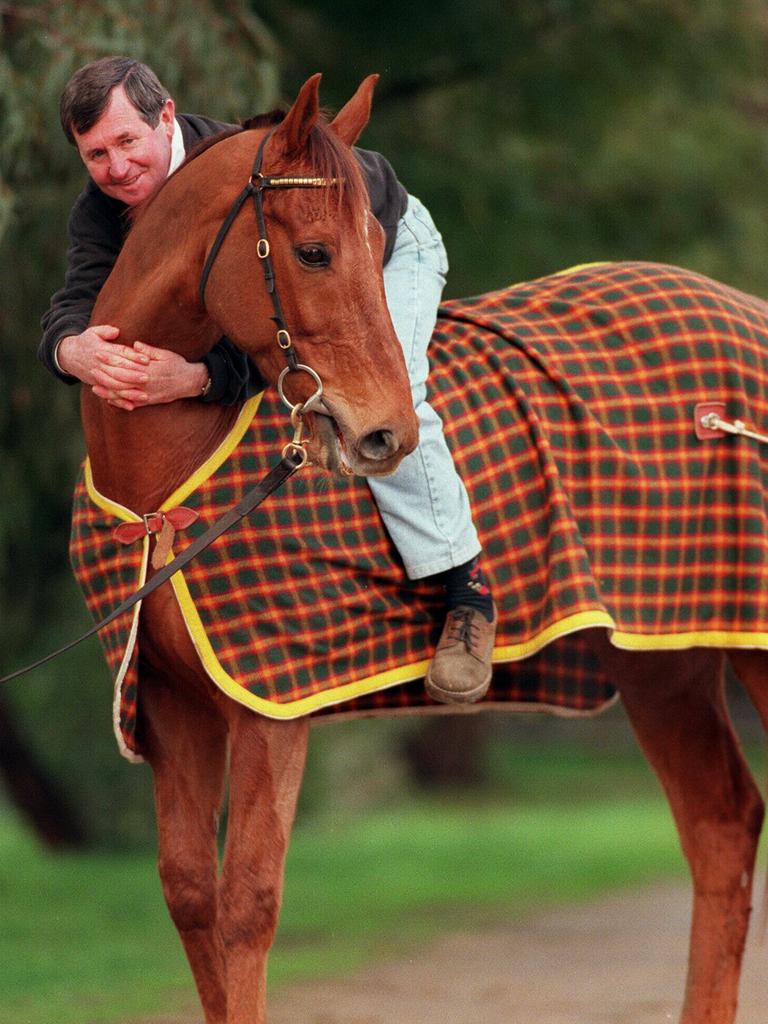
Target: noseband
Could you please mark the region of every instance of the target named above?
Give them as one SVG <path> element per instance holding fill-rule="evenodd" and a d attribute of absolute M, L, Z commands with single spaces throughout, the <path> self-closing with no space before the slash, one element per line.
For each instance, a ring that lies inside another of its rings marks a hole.
<path fill-rule="evenodd" d="M 320 177 L 288 176 L 269 176 L 262 173 L 261 168 L 266 145 L 275 129 L 265 135 L 259 146 L 249 180 L 232 205 L 220 227 L 203 267 L 198 292 L 201 304 L 205 309 L 205 291 L 210 273 L 223 243 L 240 210 L 248 198 L 252 197 L 259 233 L 256 250 L 264 270 L 265 283 L 273 305 L 277 344 L 283 350 L 287 364 L 278 377 L 277 387 L 281 400 L 290 410 L 294 433 L 293 439 L 283 450 L 284 457 L 289 452 L 301 456 L 303 465 L 307 458 L 306 452 L 301 443 L 301 416 L 323 397 L 323 385 L 319 375 L 309 366 L 299 362 L 285 320 L 279 296 L 267 233 L 263 204 L 263 192 L 268 189 L 309 188 L 323 188 L 338 184 L 343 179 Z M 286 397 L 283 386 L 285 378 L 290 372 L 305 372 L 312 378 L 316 390 L 305 402 L 294 404 Z"/>

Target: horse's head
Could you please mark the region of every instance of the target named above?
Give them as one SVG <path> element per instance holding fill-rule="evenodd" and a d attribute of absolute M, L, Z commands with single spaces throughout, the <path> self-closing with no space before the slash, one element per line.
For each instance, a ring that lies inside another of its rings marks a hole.
<path fill-rule="evenodd" d="M 202 303 L 220 330 L 252 357 L 267 379 L 275 384 L 286 367 L 297 363 L 314 371 L 287 369 L 280 386 L 290 404 L 309 401 L 305 418 L 310 431 L 308 447 L 314 461 L 328 468 L 372 475 L 391 472 L 417 442 L 417 426 L 404 359 L 387 310 L 382 279 L 383 230 L 369 210 L 367 191 L 351 147 L 367 123 L 376 76 L 369 77 L 332 121 L 326 124 L 318 108 L 319 74 L 305 84 L 286 117 L 266 133 L 259 122 L 215 145 L 195 160 L 218 198 L 204 213 L 206 270 Z M 262 240 L 251 194 L 216 247 L 217 231 L 247 181 L 264 186 L 256 200 L 263 204 L 268 245 Z M 271 260 L 279 306 L 277 311 L 263 272 Z M 263 141 L 259 173 L 252 179 L 253 163 Z M 314 374 L 322 383 L 322 396 L 311 400 L 318 389 Z M 278 319 L 282 307 L 285 331 Z"/>

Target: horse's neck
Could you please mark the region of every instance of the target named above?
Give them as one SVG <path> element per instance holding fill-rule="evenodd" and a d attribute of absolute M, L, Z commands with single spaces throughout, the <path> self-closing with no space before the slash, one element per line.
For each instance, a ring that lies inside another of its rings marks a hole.
<path fill-rule="evenodd" d="M 95 487 L 105 496 L 140 514 L 156 511 L 164 500 L 191 475 L 198 466 L 215 450 L 228 434 L 237 417 L 238 407 L 202 403 L 195 399 L 135 409 L 131 412 L 114 409 L 84 388 L 81 403 L 83 426 Z"/>
<path fill-rule="evenodd" d="M 225 437 L 237 415 L 237 408 L 204 403 L 191 399 L 139 408 L 131 412 L 115 409 L 83 387 L 81 406 L 84 433 L 95 485 L 101 493 L 141 514 L 156 510 L 161 502 L 205 460 Z M 181 234 L 175 244 L 169 244 L 165 259 L 147 255 L 153 239 L 146 223 L 137 225 L 137 238 L 129 238 L 94 308 L 93 321 L 120 327 L 119 344 L 131 345 L 137 340 L 173 351 L 195 362 L 209 349 L 221 332 L 203 315 L 198 315 L 190 289 L 188 265 Z"/>

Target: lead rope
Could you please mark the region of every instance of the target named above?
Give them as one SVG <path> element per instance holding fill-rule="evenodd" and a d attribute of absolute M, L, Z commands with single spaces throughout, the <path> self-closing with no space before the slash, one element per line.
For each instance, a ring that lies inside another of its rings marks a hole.
<path fill-rule="evenodd" d="M 230 229 L 245 202 L 252 195 L 259 233 L 256 252 L 263 265 L 266 285 L 274 310 L 273 320 L 277 326 L 277 343 L 284 352 L 288 365 L 282 370 L 277 383 L 279 397 L 289 409 L 294 432 L 292 440 L 284 446 L 280 463 L 276 466 L 232 508 L 178 556 L 160 570 L 136 592 L 124 601 L 107 616 L 76 639 L 32 663 L 0 678 L 0 684 L 16 679 L 56 658 L 97 633 L 149 595 L 203 551 L 219 537 L 252 511 L 308 461 L 308 455 L 302 442 L 303 416 L 323 395 L 323 386 L 319 375 L 309 366 L 299 363 L 286 325 L 277 287 L 267 234 L 263 203 L 263 190 L 267 188 L 326 187 L 338 183 L 340 179 L 315 177 L 268 177 L 261 173 L 263 154 L 271 132 L 263 137 L 258 149 L 250 179 L 233 204 L 221 225 L 203 266 L 198 291 L 200 301 L 204 308 L 205 289 L 213 264 Z M 304 402 L 292 403 L 285 394 L 283 385 L 286 375 L 292 372 L 305 372 L 313 379 L 315 392 Z"/>

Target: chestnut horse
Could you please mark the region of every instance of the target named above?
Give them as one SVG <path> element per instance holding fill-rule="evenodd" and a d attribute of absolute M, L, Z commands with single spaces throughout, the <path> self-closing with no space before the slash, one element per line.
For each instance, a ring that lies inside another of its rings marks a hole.
<path fill-rule="evenodd" d="M 265 1020 L 266 963 L 280 908 L 283 867 L 307 745 L 308 719 L 275 720 L 260 716 L 224 695 L 208 678 L 189 639 L 171 589 L 163 586 L 146 601 L 141 615 L 141 746 L 154 774 L 159 837 L 159 869 L 168 906 L 191 964 L 207 1024 L 260 1024 Z M 351 147 L 368 120 L 374 78 L 369 78 L 328 126 L 318 116 L 318 75 L 306 83 L 286 117 L 269 135 L 263 153 L 263 173 L 321 178 L 318 187 L 277 189 L 267 196 L 265 208 L 278 286 L 300 361 L 319 375 L 325 391 L 306 408 L 309 454 L 322 467 L 365 475 L 391 471 L 417 441 L 406 372 L 383 299 L 381 229 L 369 213 Z M 694 908 L 683 1024 L 732 1024 L 750 906 L 753 865 L 764 808 L 729 722 L 723 694 L 725 652 L 711 649 L 634 653 L 613 648 L 603 630 L 593 630 L 594 648 L 612 675 L 645 752 L 666 790 L 694 882 Z M 248 179 L 266 128 L 252 128 L 215 143 L 173 175 L 139 217 L 94 310 L 94 322 L 117 324 L 122 339 L 145 339 L 196 360 L 224 333 L 253 357 L 266 378 L 274 384 L 286 364 L 271 323 L 274 311 L 256 254 L 256 225 L 249 209 L 239 212 L 215 256 L 200 302 L 199 278 L 220 226 Z M 154 510 L 212 452 L 231 429 L 237 410 L 191 401 L 125 412 L 113 409 L 83 390 L 82 415 L 94 481 L 100 492 L 134 511 Z M 759 651 L 731 652 L 732 663 L 767 725 L 766 655 Z M 217 860 L 217 826 L 228 761 L 229 825 L 220 878 Z M 301 371 L 287 376 L 297 403 L 315 391 L 314 377 Z"/>
<path fill-rule="evenodd" d="M 159 869 L 169 910 L 183 940 L 209 1024 L 264 1021 L 266 961 L 280 906 L 283 864 L 307 747 L 307 721 L 277 722 L 256 715 L 221 694 L 203 671 L 169 588 L 162 587 L 146 600 L 141 614 L 141 684 L 142 752 L 153 770 L 159 837 Z M 335 184 L 274 190 L 265 201 L 276 281 L 302 365 L 308 364 L 323 383 L 322 407 L 316 402 L 308 450 L 315 462 L 328 468 L 342 464 L 360 474 L 389 473 L 416 444 L 418 430 L 402 353 L 387 312 L 381 275 L 384 234 L 362 200 L 366 190 L 350 148 L 367 122 L 375 77 L 369 78 L 327 128 L 318 121 L 318 75 L 305 85 L 292 108 L 268 139 L 261 164 L 264 174 L 336 178 Z M 287 363 L 272 321 L 274 312 L 257 252 L 258 228 L 250 203 L 233 222 L 211 268 L 201 306 L 199 284 L 204 260 L 233 201 L 249 180 L 264 129 L 235 134 L 203 152 L 171 178 L 138 217 L 94 309 L 94 321 L 115 323 L 124 338 L 147 339 L 197 361 L 224 333 L 251 355 L 267 379 L 275 382 Z M 126 412 L 112 408 L 82 389 L 82 422 L 97 490 L 130 509 L 154 510 L 231 432 L 239 409 L 191 400 Z M 230 803 L 227 843 L 220 880 L 217 865 L 217 818 L 222 801 L 228 749 Z M 301 372 L 289 375 L 286 385 L 298 402 L 317 390 L 312 376 Z M 331 255 L 327 265 L 313 263 L 318 250 Z"/>

